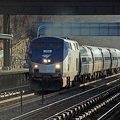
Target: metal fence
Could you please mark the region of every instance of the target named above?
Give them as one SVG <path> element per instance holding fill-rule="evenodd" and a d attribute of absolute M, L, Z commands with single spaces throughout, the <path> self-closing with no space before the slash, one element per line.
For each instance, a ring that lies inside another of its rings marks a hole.
<path fill-rule="evenodd" d="M 28 87 L 30 86 L 29 81 L 28 72 L 18 72 L 20 73 L 16 72 L 17 73 L 13 72 L 9 73 L 11 72 L 8 73 L 0 74 L 0 92 L 2 92 L 7 91 L 5 92 L 12 90 L 23 88 Z"/>

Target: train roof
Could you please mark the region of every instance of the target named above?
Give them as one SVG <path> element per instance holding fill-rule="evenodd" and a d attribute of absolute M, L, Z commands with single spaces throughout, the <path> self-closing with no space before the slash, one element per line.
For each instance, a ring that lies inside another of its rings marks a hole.
<path fill-rule="evenodd" d="M 41 36 L 37 38 L 35 38 L 32 40 L 30 41 L 33 42 L 39 39 L 40 38 L 54 38 L 63 40 L 67 42 L 73 42 L 77 43 L 77 41 L 73 40 L 70 39 L 66 37 L 65 39 L 65 37 L 61 37 L 51 36 Z"/>

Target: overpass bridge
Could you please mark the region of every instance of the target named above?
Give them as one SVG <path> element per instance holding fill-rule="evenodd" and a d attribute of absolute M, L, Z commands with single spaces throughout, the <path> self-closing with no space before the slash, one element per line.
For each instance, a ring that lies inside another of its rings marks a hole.
<path fill-rule="evenodd" d="M 120 1 L 118 0 L 18 0 L 1 0 L 0 3 L 0 14 L 5 14 L 12 15 L 10 14 L 29 15 L 64 15 L 119 15 L 120 13 Z"/>
<path fill-rule="evenodd" d="M 51 23 L 53 22 L 49 23 L 35 22 L 32 27 L 31 32 L 31 34 L 35 37 L 39 37 L 40 35 L 44 35 L 61 36 L 71 36 L 69 35 L 74 36 L 120 36 L 120 25 L 119 21 L 117 24 L 116 22 L 110 23 Z"/>

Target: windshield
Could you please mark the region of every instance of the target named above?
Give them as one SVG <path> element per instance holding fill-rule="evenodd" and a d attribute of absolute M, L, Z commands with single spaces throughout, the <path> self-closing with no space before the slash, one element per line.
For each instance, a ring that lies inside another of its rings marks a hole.
<path fill-rule="evenodd" d="M 32 46 L 36 48 L 46 48 L 46 43 L 44 42 L 34 42 Z"/>
<path fill-rule="evenodd" d="M 61 48 L 62 47 L 62 43 L 60 42 L 51 42 L 53 43 L 49 42 L 51 43 L 41 42 L 35 42 L 31 45 L 35 48 Z"/>
<path fill-rule="evenodd" d="M 55 43 L 50 43 L 48 44 L 49 48 L 61 48 L 62 47 L 62 43 L 58 42 L 53 42 Z"/>

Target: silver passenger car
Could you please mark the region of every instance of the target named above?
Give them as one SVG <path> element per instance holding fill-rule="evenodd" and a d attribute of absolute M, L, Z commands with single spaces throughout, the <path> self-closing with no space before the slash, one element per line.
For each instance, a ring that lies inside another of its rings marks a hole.
<path fill-rule="evenodd" d="M 92 74 L 93 72 L 93 57 L 90 49 L 86 46 L 80 46 L 80 71 L 81 75 L 88 74 Z"/>
<path fill-rule="evenodd" d="M 120 69 L 120 50 L 118 49 L 116 49 L 118 62 L 117 69 L 118 72 Z"/>
<path fill-rule="evenodd" d="M 108 48 L 108 49 L 110 53 L 111 62 L 110 69 L 110 73 L 118 72 L 117 71 L 118 61 L 116 49 L 112 48 Z"/>
<path fill-rule="evenodd" d="M 102 66 L 103 70 L 102 70 L 104 75 L 107 75 L 109 72 L 111 64 L 111 58 L 109 50 L 106 48 L 99 48 L 102 54 L 103 58 L 103 65 Z"/>
<path fill-rule="evenodd" d="M 80 46 L 80 75 L 81 79 L 85 80 L 87 77 L 87 79 L 94 78 L 98 78 L 102 76 L 106 76 L 110 74 L 117 73 L 120 69 L 120 50 L 112 48 L 97 47 L 93 46 Z"/>

